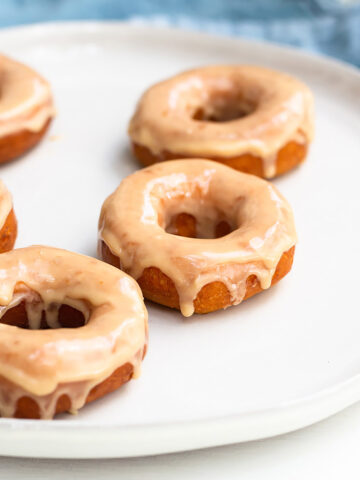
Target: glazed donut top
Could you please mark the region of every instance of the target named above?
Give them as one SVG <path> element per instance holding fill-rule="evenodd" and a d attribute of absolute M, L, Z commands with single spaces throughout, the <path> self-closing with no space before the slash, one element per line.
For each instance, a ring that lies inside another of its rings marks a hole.
<path fill-rule="evenodd" d="M 12 198 L 10 193 L 6 187 L 2 180 L 0 180 L 0 229 L 1 229 L 5 222 L 9 214 L 12 209 Z"/>
<path fill-rule="evenodd" d="M 117 368 L 128 362 L 138 370 L 147 338 L 147 314 L 139 287 L 135 281 L 119 270 L 95 259 L 55 248 L 35 246 L 16 250 L 0 255 L 0 295 L 1 313 L 25 300 L 31 330 L 0 324 L 0 376 L 31 394 L 43 396 L 52 392 L 59 385 L 78 382 L 78 391 L 69 391 L 70 398 L 80 393 L 88 393 L 89 389 L 109 376 Z M 69 305 L 83 312 L 86 320 L 85 326 L 75 328 L 58 328 L 56 311 L 63 304 Z M 39 327 L 42 310 L 45 310 L 48 324 L 54 329 L 32 330 Z M 52 412 L 46 413 L 42 416 L 51 416 Z M 0 405 L 3 412 L 7 405 Z M 91 380 L 84 391 L 84 385 Z"/>
<path fill-rule="evenodd" d="M 47 81 L 32 69 L 3 55 L 0 55 L 0 137 L 26 130 L 33 132 L 37 132 L 41 130 L 49 119 L 54 116 L 55 112 L 50 87 Z"/>
<path fill-rule="evenodd" d="M 156 154 L 166 151 L 185 156 L 235 157 L 248 153 L 263 157 L 275 154 L 284 144 L 302 134 L 309 143 L 313 136 L 313 101 L 311 92 L 302 82 L 286 74 L 260 67 L 240 65 L 241 66 L 213 66 L 200 68 L 182 73 L 159 83 L 148 89 L 141 98 L 129 126 L 129 134 L 134 142 L 147 147 Z M 196 119 L 200 112 L 201 117 L 217 119 L 221 121 L 200 121 Z"/>
<path fill-rule="evenodd" d="M 100 238 L 120 260 L 121 267 L 137 280 L 145 268 L 156 266 L 173 281 L 178 291 L 181 311 L 186 317 L 194 312 L 193 302 L 198 293 L 205 284 L 215 281 L 222 281 L 227 286 L 234 304 L 240 303 L 245 294 L 247 277 L 253 274 L 259 279 L 262 288 L 269 287 L 278 262 L 283 253 L 296 243 L 296 234 L 291 207 L 272 184 L 254 176 L 238 172 L 217 162 L 195 159 L 186 159 L 160 163 L 136 172 L 123 180 L 118 188 L 105 202 L 102 208 L 99 223 Z M 187 238 L 171 234 L 172 221 L 179 213 L 189 213 L 197 219 L 198 238 Z M 214 226 L 223 219 L 230 224 L 232 232 L 221 238 L 214 238 Z"/>

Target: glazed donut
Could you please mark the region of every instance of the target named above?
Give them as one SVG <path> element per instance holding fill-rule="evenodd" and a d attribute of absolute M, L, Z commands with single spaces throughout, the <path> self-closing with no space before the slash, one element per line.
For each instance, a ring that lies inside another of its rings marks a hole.
<path fill-rule="evenodd" d="M 185 72 L 155 85 L 146 91 L 140 100 L 128 127 L 134 154 L 144 166 L 170 159 L 198 157 L 212 159 L 241 171 L 262 177 L 271 178 L 292 169 L 304 160 L 313 135 L 313 102 L 312 95 L 308 88 L 298 80 L 285 74 L 260 67 L 239 65 L 241 66 L 211 66 Z"/>
<path fill-rule="evenodd" d="M 234 171 L 228 167 L 212 161 L 193 159 L 186 159 L 157 164 L 134 173 L 122 181 L 119 187 L 103 204 L 99 222 L 99 254 L 102 259 L 122 269 L 137 280 L 146 298 L 167 306 L 180 309 L 185 317 L 195 313 L 205 313 L 235 305 L 275 283 L 288 273 L 292 265 L 296 235 L 292 212 L 287 202 L 271 184 L 257 177 Z"/>
<path fill-rule="evenodd" d="M 2 181 L 0 179 L 0 253 L 6 252 L 12 249 L 15 243 L 17 234 L 17 222 L 14 211 L 13 206 L 11 195 Z"/>
<path fill-rule="evenodd" d="M 135 281 L 119 270 L 95 259 L 55 248 L 35 246 L 16 250 L 0 255 L 1 284 L 0 295 L 0 414 L 5 417 L 50 419 L 58 412 L 79 410 L 85 403 L 94 400 L 116 389 L 138 374 L 147 344 L 147 314 L 139 287 Z"/>
<path fill-rule="evenodd" d="M 49 85 L 40 75 L 28 67 L 0 54 L 0 163 L 4 163 L 17 158 L 36 145 L 44 135 L 54 115 L 54 109 L 52 97 Z"/>

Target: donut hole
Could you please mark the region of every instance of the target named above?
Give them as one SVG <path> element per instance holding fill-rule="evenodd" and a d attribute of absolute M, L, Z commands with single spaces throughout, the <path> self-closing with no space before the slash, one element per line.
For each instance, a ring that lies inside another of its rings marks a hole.
<path fill-rule="evenodd" d="M 85 325 L 87 321 L 89 308 L 84 301 L 76 301 L 81 306 L 81 310 L 67 304 L 52 303 L 46 304 L 36 292 L 32 291 L 26 287 L 15 293 L 10 305 L 5 307 L 1 307 L 0 314 L 0 323 L 26 329 L 40 330 L 44 329 L 69 328 L 77 328 Z"/>
<path fill-rule="evenodd" d="M 191 238 L 205 238 L 209 239 L 220 238 L 230 233 L 235 229 L 230 226 L 229 220 L 217 218 L 217 219 L 206 217 L 201 218 L 200 221 L 196 219 L 194 215 L 184 212 L 172 216 L 165 229 L 169 233 L 180 236 Z"/>
<path fill-rule="evenodd" d="M 248 116 L 256 110 L 256 105 L 253 100 L 246 99 L 244 96 L 231 92 L 216 92 L 210 96 L 210 98 L 206 104 L 202 105 L 195 109 L 192 116 L 193 120 L 205 122 L 214 122 L 218 123 L 234 121 Z"/>
<path fill-rule="evenodd" d="M 187 175 L 180 174 L 165 176 L 153 185 L 150 194 L 151 206 L 146 213 L 152 221 L 157 222 L 158 226 L 170 234 L 191 238 L 206 239 L 217 239 L 228 235 L 242 227 L 246 218 L 244 208 L 248 198 L 236 190 L 234 194 L 223 195 L 229 184 L 220 176 L 214 175 L 210 163 L 207 169 Z M 241 185 L 235 184 L 236 189 L 240 189 Z M 153 215 L 152 219 L 149 214 Z"/>

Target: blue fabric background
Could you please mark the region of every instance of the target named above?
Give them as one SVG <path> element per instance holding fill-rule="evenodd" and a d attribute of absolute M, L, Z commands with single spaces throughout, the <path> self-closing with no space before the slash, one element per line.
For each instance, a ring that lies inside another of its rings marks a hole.
<path fill-rule="evenodd" d="M 298 46 L 311 50 L 325 53 L 360 66 L 360 0 L 125 0 L 0 0 L 0 27 L 43 21 L 88 19 L 103 19 L 143 21 L 217 33 L 243 36 L 250 38 L 265 39 Z"/>

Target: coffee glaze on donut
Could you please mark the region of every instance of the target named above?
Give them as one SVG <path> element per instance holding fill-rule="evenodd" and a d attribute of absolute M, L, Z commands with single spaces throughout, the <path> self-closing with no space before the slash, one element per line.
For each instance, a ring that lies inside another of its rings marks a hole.
<path fill-rule="evenodd" d="M 3 182 L 0 179 L 0 253 L 6 252 L 12 249 L 15 243 L 17 234 L 17 222 L 13 208 L 12 198 L 10 193 Z"/>
<path fill-rule="evenodd" d="M 289 272 L 292 264 L 296 234 L 291 208 L 274 186 L 260 178 L 235 171 L 219 163 L 197 159 L 188 159 L 160 163 L 139 171 L 124 179 L 118 188 L 103 204 L 99 222 L 99 254 L 106 261 L 123 269 L 139 282 L 145 297 L 173 308 L 180 308 L 185 317 L 195 313 L 203 313 L 238 304 L 243 300 L 269 287 Z"/>
<path fill-rule="evenodd" d="M 48 82 L 32 69 L 5 56 L 0 55 L 0 163 L 4 163 L 19 157 L 38 143 L 45 133 L 55 113 L 51 91 Z"/>
<path fill-rule="evenodd" d="M 147 344 L 147 314 L 138 285 L 124 273 L 96 259 L 54 248 L 35 246 L 11 251 L 0 256 L 0 317 L 0 415 L 7 417 L 36 418 L 52 418 L 54 414 L 64 411 L 76 411 L 86 403 L 107 394 L 138 374 Z"/>
<path fill-rule="evenodd" d="M 182 73 L 155 85 L 147 90 L 140 100 L 128 127 L 134 153 L 143 165 L 147 166 L 153 163 L 171 159 L 200 157 L 215 160 L 238 170 L 268 178 L 281 174 L 293 168 L 305 159 L 309 144 L 313 137 L 313 97 L 308 87 L 298 80 L 286 74 L 260 67 L 259 66 L 213 66 L 200 68 Z"/>

